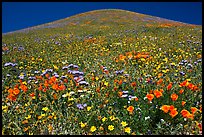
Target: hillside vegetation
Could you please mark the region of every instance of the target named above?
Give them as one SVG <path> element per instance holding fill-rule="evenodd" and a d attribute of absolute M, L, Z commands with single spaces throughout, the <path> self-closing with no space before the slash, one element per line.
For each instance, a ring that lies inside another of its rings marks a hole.
<path fill-rule="evenodd" d="M 123 10 L 114 10 L 101 10 L 91 11 L 53 22 L 5 34 L 2 37 L 2 134 L 6 135 L 11 134 L 19 135 L 26 134 L 58 134 L 109 135 L 123 135 L 127 134 L 134 135 L 145 135 L 154 134 L 158 135 L 174 134 L 178 135 L 185 134 L 202 134 L 202 26 L 193 25 Z"/>

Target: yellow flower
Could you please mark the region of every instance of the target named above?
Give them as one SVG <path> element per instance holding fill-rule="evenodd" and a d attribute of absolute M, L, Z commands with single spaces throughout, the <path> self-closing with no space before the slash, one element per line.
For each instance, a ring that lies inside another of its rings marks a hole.
<path fill-rule="evenodd" d="M 99 77 L 95 77 L 96 81 L 100 80 L 99 79 Z"/>
<path fill-rule="evenodd" d="M 30 119 L 31 117 L 31 115 L 27 115 L 29 116 L 25 117 L 25 119 Z"/>
<path fill-rule="evenodd" d="M 109 117 L 111 121 L 115 120 L 116 119 L 115 116 L 111 116 Z"/>
<path fill-rule="evenodd" d="M 128 124 L 126 122 L 122 121 L 121 124 L 123 127 L 127 126 Z"/>
<path fill-rule="evenodd" d="M 41 114 L 42 117 L 47 115 L 45 115 L 45 114 Z"/>
<path fill-rule="evenodd" d="M 87 111 L 91 111 L 89 110 L 93 107 L 88 106 L 87 109 Z"/>
<path fill-rule="evenodd" d="M 9 111 L 8 110 L 8 106 L 2 106 L 2 110 L 5 112 Z"/>
<path fill-rule="evenodd" d="M 126 133 L 130 133 L 131 132 L 131 128 L 129 127 L 127 127 L 124 129 Z"/>
<path fill-rule="evenodd" d="M 108 86 L 109 83 L 105 81 L 104 84 L 106 86 Z"/>
<path fill-rule="evenodd" d="M 49 108 L 46 107 L 42 108 L 42 110 L 47 111 L 48 109 Z"/>
<path fill-rule="evenodd" d="M 82 127 L 83 129 L 86 125 L 86 123 L 80 122 L 81 129 Z"/>
<path fill-rule="evenodd" d="M 105 117 L 103 119 L 102 117 L 102 122 L 104 122 L 108 119 Z"/>
<path fill-rule="evenodd" d="M 22 84 L 27 85 L 27 82 L 25 81 L 23 82 L 22 83 Z"/>
<path fill-rule="evenodd" d="M 109 125 L 108 128 L 110 131 L 114 130 L 114 126 L 113 125 Z"/>
<path fill-rule="evenodd" d="M 95 126 L 91 126 L 90 131 L 92 132 L 96 131 L 96 127 Z"/>
<path fill-rule="evenodd" d="M 60 69 L 55 65 L 53 65 L 54 69 L 56 70 Z"/>

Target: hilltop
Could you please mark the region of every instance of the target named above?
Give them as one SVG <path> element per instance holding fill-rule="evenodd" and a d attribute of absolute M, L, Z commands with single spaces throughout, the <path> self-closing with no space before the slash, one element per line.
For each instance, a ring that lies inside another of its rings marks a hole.
<path fill-rule="evenodd" d="M 18 31 L 10 32 L 8 33 L 21 32 L 27 32 L 30 30 L 42 29 L 49 28 L 59 28 L 70 29 L 67 27 L 72 27 L 76 26 L 79 27 L 94 26 L 98 26 L 98 28 L 108 27 L 112 27 L 117 24 L 119 28 L 120 27 L 128 26 L 131 27 L 137 27 L 138 25 L 149 26 L 160 26 L 164 27 L 175 26 L 197 26 L 195 25 L 189 24 L 171 20 L 166 19 L 158 17 L 142 14 L 125 10 L 113 9 L 106 9 L 102 10 L 96 10 L 83 13 L 72 16 L 67 18 L 44 24 L 23 29 Z"/>

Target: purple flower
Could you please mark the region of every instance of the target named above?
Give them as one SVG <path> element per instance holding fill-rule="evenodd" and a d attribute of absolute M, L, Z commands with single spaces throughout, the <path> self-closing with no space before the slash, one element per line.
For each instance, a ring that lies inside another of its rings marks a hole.
<path fill-rule="evenodd" d="M 183 77 L 185 74 L 182 70 L 180 73 Z"/>
<path fill-rule="evenodd" d="M 88 105 L 86 104 L 77 104 L 76 106 L 78 107 L 76 108 L 83 109 Z"/>
<path fill-rule="evenodd" d="M 80 85 L 84 85 L 88 86 L 90 84 L 88 82 L 84 81 L 80 81 L 79 83 Z"/>

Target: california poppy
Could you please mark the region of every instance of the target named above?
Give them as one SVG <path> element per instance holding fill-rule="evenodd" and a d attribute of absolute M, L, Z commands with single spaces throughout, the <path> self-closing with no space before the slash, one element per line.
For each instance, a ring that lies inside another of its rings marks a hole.
<path fill-rule="evenodd" d="M 172 118 L 176 116 L 178 113 L 179 112 L 175 109 L 171 110 L 169 114 Z"/>
<path fill-rule="evenodd" d="M 192 107 L 190 108 L 192 113 L 193 115 L 198 109 L 196 107 Z"/>
<path fill-rule="evenodd" d="M 158 98 L 162 96 L 162 92 L 161 92 L 157 90 L 156 91 L 155 89 L 154 94 L 156 97 L 157 98 Z"/>
<path fill-rule="evenodd" d="M 161 110 L 165 112 L 165 113 L 169 113 L 168 112 L 170 108 L 170 106 L 168 105 L 163 105 L 161 108 Z"/>
<path fill-rule="evenodd" d="M 172 83 L 169 83 L 168 87 L 167 85 L 167 90 L 170 90 L 172 87 Z"/>
<path fill-rule="evenodd" d="M 129 106 L 127 109 L 127 110 L 131 115 L 134 109 L 134 107 L 133 106 Z"/>
<path fill-rule="evenodd" d="M 171 98 L 174 102 L 175 101 L 178 99 L 178 95 L 174 93 L 172 95 L 171 93 Z"/>
<path fill-rule="evenodd" d="M 182 106 L 183 106 L 187 103 L 185 101 L 182 101 Z"/>
<path fill-rule="evenodd" d="M 152 101 L 154 97 L 154 95 L 152 94 L 147 94 L 146 96 L 150 102 L 151 101 Z"/>

